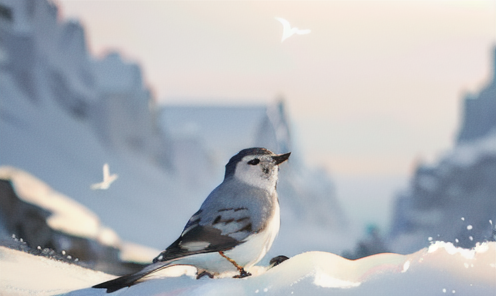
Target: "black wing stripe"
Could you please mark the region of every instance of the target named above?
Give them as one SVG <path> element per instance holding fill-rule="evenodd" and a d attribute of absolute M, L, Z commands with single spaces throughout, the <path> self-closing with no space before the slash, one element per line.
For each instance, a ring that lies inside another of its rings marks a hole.
<path fill-rule="evenodd" d="M 220 215 L 213 221 L 212 225 L 215 225 L 220 223 L 229 224 L 229 223 L 242 221 L 250 218 L 243 218 L 236 220 L 234 218 L 230 218 L 226 220 L 222 220 Z"/>
<path fill-rule="evenodd" d="M 252 229 L 252 224 L 250 223 L 248 224 L 239 230 L 234 233 L 244 232 L 248 232 L 251 233 Z"/>
<path fill-rule="evenodd" d="M 236 212 L 242 210 L 248 210 L 248 209 L 244 207 L 240 207 L 238 208 L 227 208 L 219 209 L 218 212 L 228 211 L 232 211 Z"/>
<path fill-rule="evenodd" d="M 235 221 L 238 222 L 238 223 L 243 221 L 246 220 L 250 220 L 250 217 L 242 217 L 244 218 L 240 218 Z"/>
<path fill-rule="evenodd" d="M 171 260 L 186 256 L 204 253 L 224 251 L 231 249 L 241 243 L 236 239 L 226 235 L 222 235 L 220 230 L 214 227 L 206 226 L 198 226 L 193 228 L 179 238 L 164 251 L 159 254 L 152 262 Z M 186 248 L 181 247 L 181 244 L 187 245 L 197 243 L 199 242 L 204 242 L 209 244 L 206 248 L 198 250 L 189 250 Z"/>

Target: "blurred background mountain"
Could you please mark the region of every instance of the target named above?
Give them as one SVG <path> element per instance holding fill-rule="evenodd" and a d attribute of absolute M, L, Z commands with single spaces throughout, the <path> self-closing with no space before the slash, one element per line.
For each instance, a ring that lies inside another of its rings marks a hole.
<path fill-rule="evenodd" d="M 492 71 L 492 76 L 484 87 L 476 94 L 466 94 L 462 106 L 463 117 L 457 138 L 453 148 L 442 156 L 433 164 L 419 163 L 411 180 L 408 189 L 399 194 L 396 199 L 390 237 L 391 249 L 398 252 L 410 252 L 424 246 L 427 240 L 440 240 L 450 242 L 465 248 L 473 247 L 476 243 L 488 240 L 494 240 L 496 217 L 496 49 L 494 49 Z"/>

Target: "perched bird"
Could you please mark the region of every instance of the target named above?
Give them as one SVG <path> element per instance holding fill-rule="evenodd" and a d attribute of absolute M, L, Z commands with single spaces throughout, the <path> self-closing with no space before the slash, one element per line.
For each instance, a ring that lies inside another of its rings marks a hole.
<path fill-rule="evenodd" d="M 114 182 L 118 177 L 118 175 L 114 174 L 110 175 L 108 162 L 103 165 L 103 182 L 99 183 L 96 183 L 91 185 L 91 189 L 95 190 L 99 189 L 101 190 L 105 190 L 109 188 L 112 182 Z"/>
<path fill-rule="evenodd" d="M 270 248 L 279 230 L 280 224 L 280 213 L 276 185 L 278 178 L 278 166 L 289 158 L 290 153 L 277 155 L 264 148 L 249 148 L 241 151 L 230 159 L 226 166 L 224 179 L 222 183 L 211 192 L 199 209 L 189 220 L 179 238 L 155 258 L 152 263 L 136 273 L 120 277 L 94 286 L 94 288 L 106 288 L 108 293 L 130 286 L 149 274 L 173 265 L 192 265 L 198 269 L 198 278 L 204 275 L 212 277 L 221 273 L 230 271 L 239 272 L 238 278 L 252 275 L 244 269 L 251 267 L 262 259 Z"/>
<path fill-rule="evenodd" d="M 312 31 L 308 29 L 303 30 L 299 29 L 296 27 L 291 28 L 290 23 L 286 20 L 282 18 L 276 17 L 274 18 L 283 24 L 283 33 L 281 41 L 281 43 L 286 39 L 290 37 L 295 34 L 301 35 L 306 34 L 308 34 Z"/>

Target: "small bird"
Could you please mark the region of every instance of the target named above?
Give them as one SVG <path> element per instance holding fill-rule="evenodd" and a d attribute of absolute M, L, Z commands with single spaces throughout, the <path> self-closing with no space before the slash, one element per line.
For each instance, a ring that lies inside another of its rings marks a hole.
<path fill-rule="evenodd" d="M 290 23 L 286 20 L 282 18 L 276 17 L 274 18 L 283 24 L 283 33 L 281 41 L 281 43 L 286 39 L 290 37 L 295 34 L 301 35 L 306 34 L 308 34 L 312 31 L 308 29 L 304 30 L 301 30 L 296 27 L 291 28 Z"/>
<path fill-rule="evenodd" d="M 280 224 L 280 214 L 278 198 L 276 190 L 278 175 L 279 165 L 287 160 L 291 153 L 277 155 L 264 148 L 248 148 L 241 151 L 230 159 L 225 168 L 225 174 L 223 182 L 210 193 L 197 212 L 189 219 L 179 238 L 156 257 L 150 265 L 135 273 L 121 277 L 93 286 L 93 288 L 106 288 L 108 293 L 131 286 L 147 275 L 173 265 L 191 265 L 197 267 L 197 278 L 207 275 L 212 278 L 217 275 L 224 272 L 240 272 L 235 278 L 241 278 L 252 275 L 244 269 L 249 268 L 261 260 L 269 250 L 279 230 Z"/>
<path fill-rule="evenodd" d="M 91 185 L 91 189 L 96 190 L 105 190 L 109 188 L 112 182 L 114 182 L 118 177 L 118 175 L 114 174 L 110 175 L 108 162 L 103 165 L 103 182 L 99 183 L 96 183 Z"/>

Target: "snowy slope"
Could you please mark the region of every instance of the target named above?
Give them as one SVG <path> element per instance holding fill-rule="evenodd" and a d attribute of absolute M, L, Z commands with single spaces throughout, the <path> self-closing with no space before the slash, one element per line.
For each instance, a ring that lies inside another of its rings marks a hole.
<path fill-rule="evenodd" d="M 353 261 L 326 252 L 309 252 L 298 255 L 267 271 L 260 267 L 254 267 L 252 271 L 256 275 L 243 279 L 222 278 L 218 279 L 203 278 L 199 280 L 194 279 L 194 269 L 179 266 L 166 269 L 159 278 L 155 277 L 134 286 L 117 291 L 112 295 L 284 295 L 326 295 L 369 296 L 380 295 L 397 296 L 462 295 L 492 296 L 496 290 L 496 242 L 484 243 L 471 250 L 458 248 L 449 243 L 437 242 L 429 247 L 408 255 L 388 254 L 380 254 Z M 0 290 L 9 295 L 51 295 L 63 293 L 67 295 L 86 295 L 90 296 L 107 295 L 104 290 L 87 288 L 97 283 L 108 280 L 110 276 L 64 263 L 0 247 L 0 266 L 10 271 L 0 274 Z"/>

